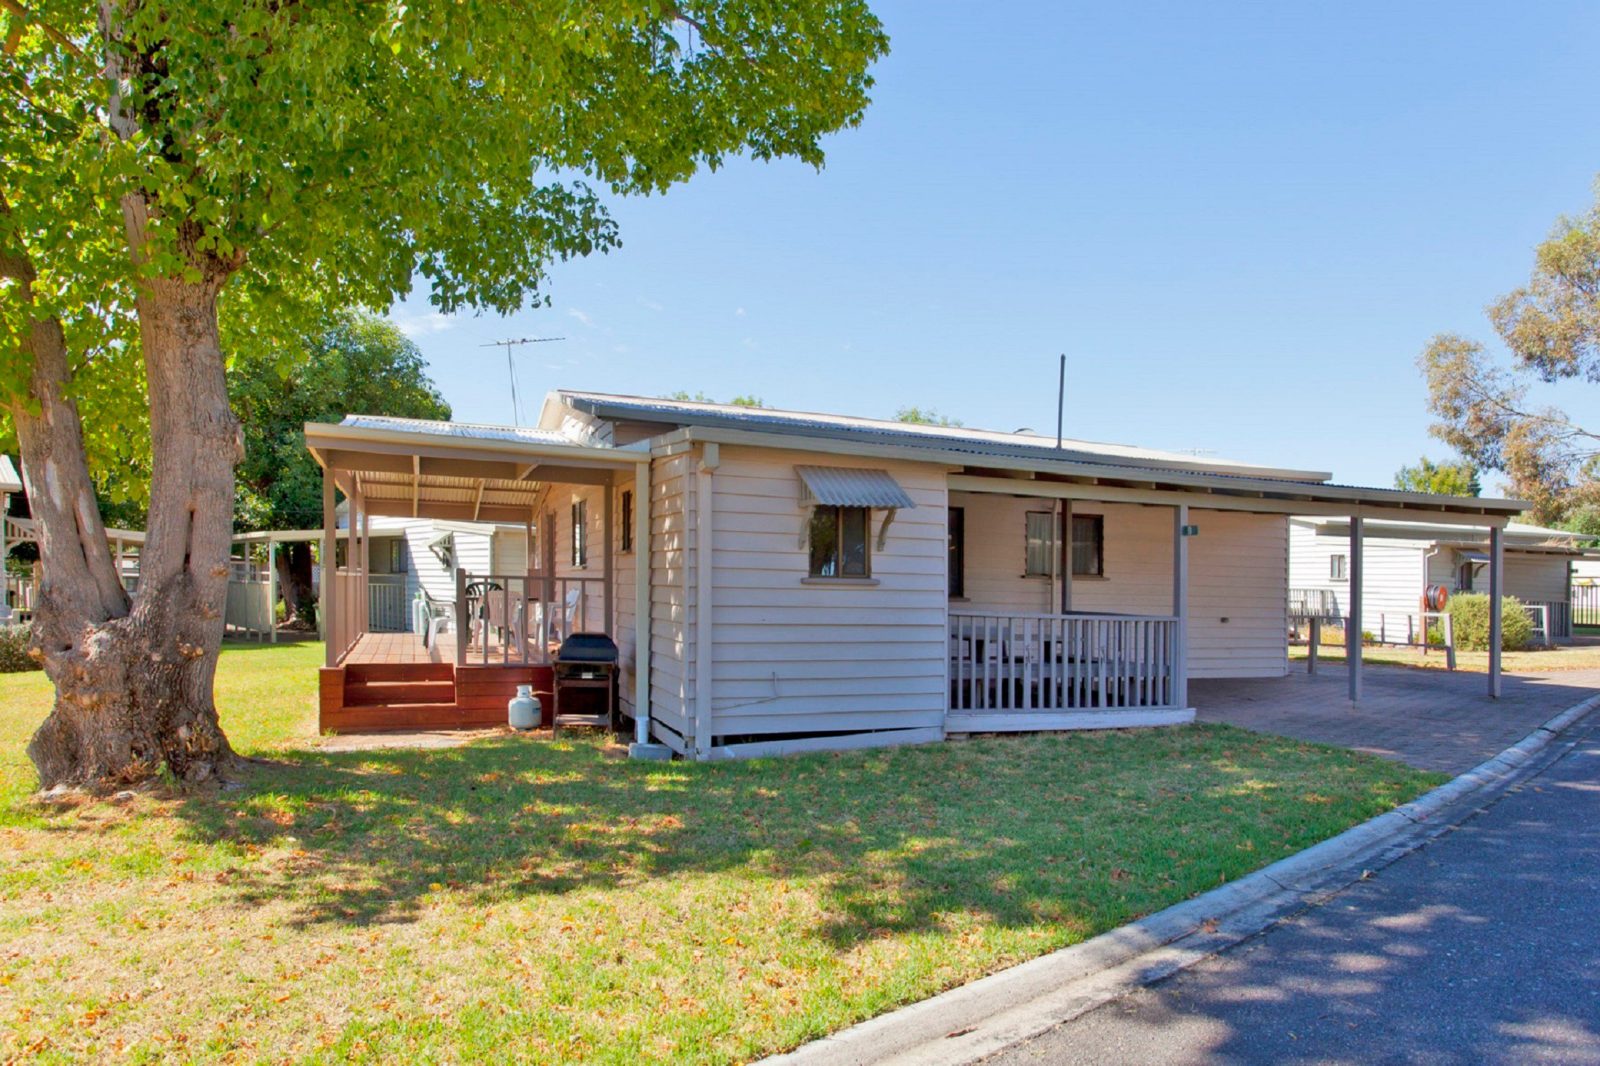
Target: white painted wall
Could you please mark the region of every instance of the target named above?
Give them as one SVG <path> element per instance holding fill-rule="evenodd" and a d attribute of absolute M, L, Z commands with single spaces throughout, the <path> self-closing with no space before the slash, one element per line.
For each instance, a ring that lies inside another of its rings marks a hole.
<path fill-rule="evenodd" d="M 1441 584 L 1453 592 L 1459 589 L 1460 552 L 1448 546 L 1435 550 L 1432 542 L 1418 538 L 1365 537 L 1365 580 L 1363 629 L 1378 633 L 1381 615 L 1388 615 L 1396 632 L 1404 633 L 1406 615 L 1416 616 L 1420 610 L 1419 599 L 1428 584 Z M 1336 595 L 1340 613 L 1348 611 L 1348 583 L 1329 579 L 1330 556 L 1349 553 L 1348 536 L 1324 534 L 1297 520 L 1290 522 L 1290 587 L 1328 589 Z M 1567 602 L 1567 556 L 1518 551 L 1505 549 L 1505 593 L 1528 602 Z M 1486 568 L 1480 568 L 1474 591 L 1486 593 L 1488 584 Z"/>
<path fill-rule="evenodd" d="M 943 468 L 931 465 L 724 446 L 713 479 L 713 719 L 717 736 L 941 727 L 947 703 L 946 564 L 946 489 Z M 806 528 L 810 513 L 802 504 L 796 466 L 808 464 L 887 469 L 918 505 L 897 512 L 881 549 L 876 542 L 887 511 L 872 512 L 871 585 L 809 581 Z"/>
<path fill-rule="evenodd" d="M 651 572 L 651 718 L 682 736 L 689 736 L 694 659 L 693 630 L 694 624 L 692 566 L 694 557 L 689 536 L 694 496 L 693 457 L 687 445 L 679 444 L 655 450 L 652 463 L 650 568 Z"/>
<path fill-rule="evenodd" d="M 1190 677 L 1242 677 L 1281 676 L 1287 669 L 1287 520 L 1282 516 L 1191 509 L 1191 522 L 1201 529 L 1190 545 Z M 1104 577 L 1076 576 L 1072 582 L 1072 609 L 1079 612 L 1166 615 L 1172 611 L 1172 557 L 1173 513 L 1170 507 L 1073 501 L 1073 515 L 1102 515 L 1104 532 Z M 949 505 L 965 508 L 965 600 L 954 606 L 971 610 L 1053 614 L 1059 602 L 1059 587 L 1045 577 L 1024 577 L 1027 512 L 1050 510 L 1053 500 L 953 491 Z"/>

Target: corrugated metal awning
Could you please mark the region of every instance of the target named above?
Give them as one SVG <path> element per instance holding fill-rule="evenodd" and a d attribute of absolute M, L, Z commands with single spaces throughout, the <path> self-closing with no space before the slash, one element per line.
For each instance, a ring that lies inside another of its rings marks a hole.
<path fill-rule="evenodd" d="M 1489 562 L 1489 557 L 1486 553 L 1478 551 L 1468 551 L 1458 550 L 1457 555 L 1463 561 L 1469 561 L 1475 563 L 1485 563 Z"/>
<path fill-rule="evenodd" d="M 916 507 L 915 503 L 893 477 L 884 469 L 808 466 L 797 466 L 796 470 L 804 486 L 804 502 L 832 506 L 880 508 L 889 509 Z"/>

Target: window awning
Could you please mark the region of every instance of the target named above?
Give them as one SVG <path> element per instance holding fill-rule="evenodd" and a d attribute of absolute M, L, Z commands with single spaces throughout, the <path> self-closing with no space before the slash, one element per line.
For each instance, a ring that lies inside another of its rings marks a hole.
<path fill-rule="evenodd" d="M 1485 564 L 1489 562 L 1489 556 L 1483 552 L 1458 550 L 1457 554 L 1459 559 L 1465 562 L 1471 562 L 1477 564 Z"/>
<path fill-rule="evenodd" d="M 796 470 L 803 484 L 803 503 L 833 506 L 893 509 L 916 507 L 915 503 L 898 483 L 886 470 L 839 467 L 797 466 Z"/>

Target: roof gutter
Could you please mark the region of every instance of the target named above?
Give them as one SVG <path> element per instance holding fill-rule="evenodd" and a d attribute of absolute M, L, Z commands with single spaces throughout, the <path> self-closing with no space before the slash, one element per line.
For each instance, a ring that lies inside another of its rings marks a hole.
<path fill-rule="evenodd" d="M 405 453 L 446 458 L 466 454 L 493 454 L 509 460 L 527 459 L 572 460 L 628 468 L 647 458 L 638 451 L 578 444 L 553 444 L 529 441 L 454 437 L 441 434 L 387 430 L 322 423 L 306 423 L 304 427 L 306 445 L 320 465 L 325 465 L 321 452 L 333 449 L 357 450 L 364 445 L 391 452 L 402 449 Z"/>
<path fill-rule="evenodd" d="M 1481 518 L 1487 524 L 1508 521 L 1528 508 L 1526 501 L 1469 497 L 1455 497 L 1233 475 L 1210 475 L 1142 466 L 1122 466 L 1055 458 L 1032 459 L 925 447 L 871 443 L 689 425 L 665 439 L 818 452 L 828 454 L 878 457 L 944 465 L 958 470 L 970 466 L 1027 473 L 1047 473 L 1069 478 L 1131 483 L 1153 489 L 1169 488 L 1241 499 L 1256 498 L 1349 506 L 1364 505 L 1391 510 L 1406 510 L 1435 515 L 1468 515 Z M 1018 495 L 1029 494 L 1028 482 L 1018 481 Z"/>

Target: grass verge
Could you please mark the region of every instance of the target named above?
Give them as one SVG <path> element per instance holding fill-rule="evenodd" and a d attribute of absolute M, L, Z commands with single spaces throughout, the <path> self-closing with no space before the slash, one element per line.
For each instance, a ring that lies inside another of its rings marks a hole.
<path fill-rule="evenodd" d="M 236 793 L 38 806 L 22 746 L 48 707 L 48 689 L 38 674 L 0 678 L 0 1058 L 365 1061 L 737 1061 L 776 1051 L 1010 964 L 1076 942 L 1256 869 L 1417 795 L 1443 778 L 1380 759 L 1221 727 L 993 738 L 917 748 L 717 764 L 630 764 L 591 741 L 502 737 L 451 750 L 326 753 L 310 742 L 318 646 L 226 650 L 217 679 L 225 725 L 241 750 L 270 757 Z"/>
<path fill-rule="evenodd" d="M 1502 652 L 1502 670 L 1507 672 L 1530 673 L 1600 669 L 1600 643 L 1587 643 Z M 1363 647 L 1363 662 L 1428 669 L 1447 669 L 1447 659 L 1443 650 L 1435 649 L 1423 655 L 1420 650 L 1404 647 L 1374 645 Z M 1488 673 L 1488 653 L 1457 650 L 1457 670 Z M 1346 652 L 1342 644 L 1323 644 L 1319 649 L 1319 660 L 1343 663 Z M 1302 645 L 1290 647 L 1290 660 L 1304 662 L 1307 649 Z"/>

